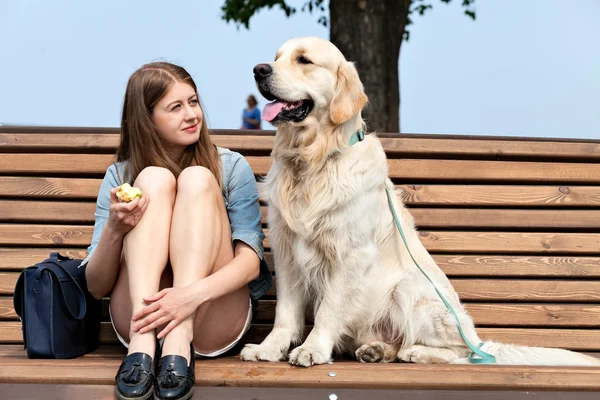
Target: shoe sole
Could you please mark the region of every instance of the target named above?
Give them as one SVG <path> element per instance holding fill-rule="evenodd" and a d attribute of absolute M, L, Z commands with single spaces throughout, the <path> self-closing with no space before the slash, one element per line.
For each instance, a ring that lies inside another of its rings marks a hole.
<path fill-rule="evenodd" d="M 176 400 L 187 400 L 191 398 L 193 394 L 195 387 L 194 385 L 189 392 L 184 396 Z M 163 400 L 155 395 L 153 398 L 155 400 Z"/>
<path fill-rule="evenodd" d="M 122 400 L 146 400 L 150 399 L 153 395 L 154 391 L 154 386 L 152 386 L 148 393 L 140 397 L 127 397 L 120 394 L 115 387 L 115 392 L 117 399 Z"/>

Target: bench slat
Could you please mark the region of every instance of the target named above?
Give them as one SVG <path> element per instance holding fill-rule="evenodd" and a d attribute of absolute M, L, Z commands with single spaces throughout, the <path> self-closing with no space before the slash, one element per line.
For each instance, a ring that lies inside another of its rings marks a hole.
<path fill-rule="evenodd" d="M 600 233 L 550 233 L 528 232 L 485 232 L 437 231 L 421 231 L 419 237 L 427 249 L 432 252 L 455 253 L 461 252 L 474 253 L 586 253 L 592 252 L 597 253 L 600 248 Z M 21 245 L 38 246 L 50 245 L 65 246 L 88 246 L 91 241 L 94 226 L 72 225 L 9 224 L 0 224 L 0 245 L 9 246 Z M 269 230 L 265 229 L 266 238 L 264 244 L 265 248 L 269 248 Z"/>
<path fill-rule="evenodd" d="M 529 256 L 507 256 L 497 255 L 493 256 L 479 255 L 443 255 L 437 254 L 432 257 L 448 276 L 503 277 L 571 277 L 584 278 L 600 278 L 600 257 L 551 257 Z M 84 259 L 88 253 L 85 249 L 59 248 L 20 248 L 0 247 L 0 270 L 6 270 L 19 271 L 26 267 L 46 259 L 51 251 L 56 251 L 73 258 Z M 270 267 L 274 268 L 273 254 L 267 251 L 265 257 Z"/>
<path fill-rule="evenodd" d="M 525 210 L 503 209 L 460 209 L 438 208 L 413 208 L 409 211 L 414 217 L 418 229 L 437 228 L 449 229 L 458 228 L 532 228 L 536 229 L 550 228 L 554 230 L 567 229 L 589 229 L 600 230 L 600 210 Z M 50 222 L 54 221 L 84 223 L 93 223 L 96 204 L 92 201 L 86 202 L 60 201 L 0 200 L 0 222 Z M 267 207 L 262 207 L 262 221 L 264 225 L 267 221 Z"/>
<path fill-rule="evenodd" d="M 478 333 L 483 340 L 493 340 L 508 343 L 530 346 L 555 347 L 581 351 L 600 351 L 600 329 L 563 329 L 541 328 L 537 329 L 523 328 L 477 328 Z M 21 322 L 15 321 L 0 321 L 0 343 L 10 343 L 17 344 L 22 342 Z M 247 335 L 248 342 L 257 343 L 263 340 L 272 329 L 272 325 L 253 324 Z M 102 343 L 112 344 L 118 342 L 110 322 L 101 322 L 100 339 Z"/>
<path fill-rule="evenodd" d="M 354 361 L 338 361 L 333 365 L 320 365 L 306 369 L 292 366 L 287 363 L 245 362 L 236 357 L 226 357 L 210 360 L 200 360 L 196 362 L 196 385 L 203 386 L 268 387 L 325 388 L 338 389 L 342 388 L 369 389 L 465 389 L 557 390 L 563 389 L 582 391 L 600 390 L 600 370 L 593 368 L 546 367 L 451 365 L 427 365 L 392 363 L 388 364 L 365 364 Z M 0 365 L 0 383 L 33 383 L 114 385 L 114 375 L 121 361 L 118 357 L 94 357 L 90 355 L 71 360 L 24 360 L 8 358 Z M 327 375 L 332 369 L 336 372 L 335 378 Z M 290 393 L 286 392 L 282 396 L 288 398 Z"/>
<path fill-rule="evenodd" d="M 390 177 L 398 180 L 443 181 L 530 182 L 557 182 L 600 183 L 600 163 L 563 163 L 462 160 L 388 159 Z M 45 174 L 52 173 L 76 175 L 103 175 L 108 167 L 114 160 L 113 154 L 32 154 L 8 153 L 0 157 L 0 174 Z M 271 158 L 250 156 L 246 157 L 256 175 L 266 175 L 271 164 Z"/>
<path fill-rule="evenodd" d="M 432 256 L 440 268 L 449 276 L 488 276 L 509 277 L 513 276 L 528 277 L 548 276 L 553 277 L 592 277 L 596 278 L 600 277 L 600 257 L 553 257 L 519 256 L 508 256 L 498 255 L 494 256 L 476 255 L 438 255 Z"/>
<path fill-rule="evenodd" d="M 588 186 L 521 186 L 499 185 L 403 185 L 403 201 L 408 205 L 444 205 L 467 206 L 502 206 L 506 207 L 513 206 L 525 207 L 529 206 L 544 207 L 600 206 L 600 187 Z"/>
<path fill-rule="evenodd" d="M 579 328 L 583 327 L 600 328 L 600 305 L 572 304 L 517 304 L 507 303 L 503 304 L 485 303 L 465 303 L 466 309 L 473 318 L 477 326 L 492 326 L 515 327 L 521 326 L 530 327 L 560 327 Z M 272 323 L 275 317 L 276 300 L 259 300 L 257 318 L 265 323 Z M 306 312 L 306 323 L 313 324 L 313 318 L 312 313 Z M 7 309 L 11 304 L 3 308 L 5 317 L 9 315 Z"/>
<path fill-rule="evenodd" d="M 576 159 L 600 159 L 600 143 L 589 141 L 580 142 L 517 140 L 507 138 L 502 140 L 483 138 L 479 139 L 467 138 L 420 137 L 399 135 L 398 137 L 380 137 L 381 142 L 388 156 L 419 154 L 436 155 L 507 157 L 534 157 Z M 119 132 L 115 129 L 114 133 L 56 133 L 52 134 L 38 133 L 0 133 L 0 151 L 15 151 L 19 150 L 32 151 L 59 152 L 63 150 L 71 150 L 83 153 L 91 151 L 116 151 L 120 138 Z M 244 135 L 212 134 L 211 139 L 215 145 L 242 152 L 246 150 L 271 152 L 275 141 L 275 135 Z"/>
<path fill-rule="evenodd" d="M 466 308 L 474 320 L 477 326 L 532 327 L 557 327 L 580 328 L 586 327 L 595 328 L 600 328 L 600 305 L 574 304 L 523 304 L 465 303 Z M 257 317 L 256 322 L 267 323 L 273 323 L 275 316 L 275 300 L 259 300 L 256 313 Z M 19 320 L 14 309 L 12 297 L 0 297 L 0 320 Z M 103 317 L 108 321 L 108 301 L 103 301 L 104 310 Z M 311 313 L 307 311 L 306 318 L 307 323 L 312 324 L 314 319 Z"/>
<path fill-rule="evenodd" d="M 102 179 L 75 178 L 29 177 L 16 177 L 0 176 L 0 196 L 15 198 L 31 197 L 35 198 L 52 199 L 79 199 L 96 200 Z"/>
<path fill-rule="evenodd" d="M 539 280 L 499 279 L 461 279 L 451 279 L 452 284 L 462 301 L 491 301 L 564 302 L 600 302 L 600 281 Z M 0 272 L 0 295 L 12 295 L 19 273 L 15 272 Z M 276 295 L 275 285 L 266 293 L 269 295 Z"/>
<path fill-rule="evenodd" d="M 484 185 L 399 185 L 395 187 L 404 189 L 402 196 L 406 205 L 489 206 L 522 207 L 559 207 L 600 206 L 600 187 L 588 186 L 534 186 Z M 4 197 L 56 199 L 78 199 L 95 200 L 101 183 L 102 179 L 35 177 L 18 177 L 0 176 L 0 196 Z"/>

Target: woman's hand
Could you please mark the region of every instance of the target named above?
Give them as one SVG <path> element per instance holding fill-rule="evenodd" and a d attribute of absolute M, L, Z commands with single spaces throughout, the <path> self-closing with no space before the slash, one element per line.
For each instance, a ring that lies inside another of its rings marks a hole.
<path fill-rule="evenodd" d="M 149 202 L 148 196 L 144 194 L 141 198 L 136 198 L 132 201 L 128 203 L 120 202 L 116 195 L 117 188 L 113 188 L 111 191 L 109 215 L 107 223 L 115 232 L 124 235 L 137 225 L 144 214 Z"/>
<path fill-rule="evenodd" d="M 143 333 L 153 330 L 162 325 L 167 325 L 162 331 L 158 333 L 157 338 L 160 339 L 165 336 L 180 323 L 194 313 L 201 304 L 200 298 L 194 291 L 192 285 L 184 287 L 167 288 L 150 297 L 142 299 L 146 302 L 150 304 L 132 316 L 133 326 L 133 331 Z"/>

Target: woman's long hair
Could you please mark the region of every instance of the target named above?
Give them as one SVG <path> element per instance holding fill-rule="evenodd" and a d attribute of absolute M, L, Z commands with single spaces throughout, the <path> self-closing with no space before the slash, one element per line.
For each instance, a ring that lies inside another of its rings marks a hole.
<path fill-rule="evenodd" d="M 221 186 L 220 158 L 216 146 L 211 142 L 206 121 L 206 115 L 199 101 L 203 116 L 198 141 L 185 147 L 181 158 L 178 163 L 169 156 L 164 143 L 157 131 L 152 120 L 152 113 L 155 106 L 173 85 L 177 81 L 189 84 L 198 95 L 196 85 L 187 71 L 182 67 L 164 62 L 157 62 L 144 65 L 133 73 L 128 82 L 123 106 L 120 143 L 116 156 L 118 161 L 129 161 L 125 174 L 125 178 L 133 183 L 141 171 L 147 167 L 154 166 L 168 168 L 177 178 L 182 170 L 192 165 L 203 166 L 211 171 Z"/>

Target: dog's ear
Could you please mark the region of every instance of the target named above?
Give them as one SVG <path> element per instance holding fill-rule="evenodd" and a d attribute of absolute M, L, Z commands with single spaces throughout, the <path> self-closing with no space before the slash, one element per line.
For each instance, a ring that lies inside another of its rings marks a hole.
<path fill-rule="evenodd" d="M 362 83 L 359 78 L 357 71 L 353 63 L 345 61 L 338 67 L 337 78 L 337 85 L 332 99 L 330 105 L 330 118 L 334 124 L 341 124 L 345 122 L 360 111 L 366 104 L 368 99 L 364 91 Z"/>

